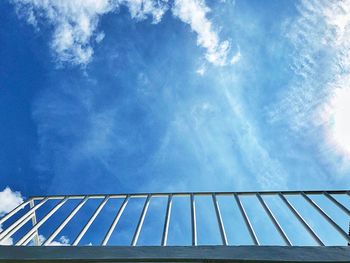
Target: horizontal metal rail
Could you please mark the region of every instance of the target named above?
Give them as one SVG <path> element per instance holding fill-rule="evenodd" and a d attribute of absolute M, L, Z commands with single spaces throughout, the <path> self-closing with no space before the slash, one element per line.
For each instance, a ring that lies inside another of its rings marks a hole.
<path fill-rule="evenodd" d="M 303 191 L 250 191 L 228 192 L 215 192 L 217 196 L 224 196 L 222 195 L 230 196 L 234 194 L 241 196 L 245 195 L 250 196 L 248 195 L 255 196 L 257 192 L 261 195 L 276 195 L 277 193 L 281 193 L 285 195 L 300 195 L 301 192 L 312 195 L 313 194 L 317 195 L 325 192 L 329 194 L 335 194 L 337 195 L 342 194 L 346 194 L 350 195 L 350 190 L 305 190 Z M 174 196 L 189 196 L 193 193 L 197 196 L 211 196 L 213 192 L 158 192 L 152 193 L 152 197 L 166 197 L 171 194 Z M 128 195 L 135 198 L 146 198 L 150 193 L 125 193 L 121 194 L 109 194 L 109 198 L 124 198 Z M 85 195 L 69 195 L 70 199 L 81 199 L 88 195 L 91 199 L 98 198 L 104 198 L 107 194 L 87 194 Z M 61 199 L 65 197 L 65 195 L 51 195 L 49 199 Z M 41 200 L 47 196 L 31 196 L 30 198 L 36 200 Z"/>
<path fill-rule="evenodd" d="M 53 240 L 64 230 L 69 231 L 73 217 L 75 222 L 74 228 L 80 230 L 76 237 L 69 236 L 73 241 L 70 246 L 77 246 L 90 228 L 98 220 L 99 231 L 94 230 L 94 239 L 90 241 L 105 246 L 112 244 L 111 238 L 114 232 L 123 231 L 123 235 L 117 237 L 125 237 L 126 230 L 125 225 L 117 226 L 123 216 L 128 221 L 136 219 L 124 212 L 126 208 L 134 211 L 136 207 L 129 202 L 132 198 L 144 200 L 143 207 L 134 232 L 130 241 L 130 246 L 136 246 L 145 224 L 145 220 L 149 215 L 148 211 L 155 198 L 167 199 L 166 205 L 163 210 L 163 214 L 156 215 L 159 220 L 163 220 L 161 230 L 155 229 L 151 221 L 149 227 L 155 235 L 157 230 L 161 237 L 159 246 L 167 246 L 173 222 L 179 234 L 185 235 L 186 228 L 171 218 L 174 213 L 182 213 L 182 211 L 174 211 L 173 204 L 178 198 L 187 197 L 190 209 L 191 246 L 197 246 L 199 241 L 198 231 L 201 213 L 197 214 L 197 210 L 202 206 L 197 207 L 196 201 L 205 196 L 211 197 L 211 202 L 206 202 L 206 207 L 213 207 L 215 214 L 214 224 L 205 226 L 209 229 L 217 229 L 221 241 L 217 245 L 227 246 L 231 244 L 227 235 L 227 228 L 234 229 L 238 218 L 227 218 L 221 211 L 222 206 L 221 198 L 232 198 L 235 202 L 230 205 L 237 210 L 245 225 L 252 243 L 257 246 L 264 245 L 260 240 L 268 239 L 257 234 L 256 230 L 263 217 L 246 204 L 245 199 L 252 197 L 253 202 L 261 205 L 263 213 L 267 215 L 274 228 L 286 246 L 293 246 L 292 237 L 288 236 L 286 232 L 287 222 L 279 217 L 279 208 L 286 207 L 291 213 L 290 219 L 295 220 L 301 224 L 307 232 L 319 246 L 325 246 L 325 242 L 320 237 L 321 229 L 316 228 L 313 223 L 302 217 L 303 211 L 297 209 L 290 200 L 289 196 L 294 196 L 317 211 L 320 216 L 313 220 L 324 219 L 335 230 L 328 235 L 337 234 L 344 244 L 350 243 L 347 226 L 350 219 L 350 202 L 340 202 L 337 196 L 342 196 L 350 200 L 350 190 L 313 191 L 270 191 L 248 192 L 190 192 L 156 193 L 103 194 L 87 195 L 65 195 L 37 196 L 31 197 L 0 219 L 3 229 L 0 233 L 0 243 L 11 238 L 16 246 L 37 245 L 47 246 L 58 243 Z M 108 221 L 106 229 L 101 231 L 106 216 L 102 212 L 112 199 L 124 199 L 119 206 L 111 206 L 113 218 Z M 92 200 L 102 200 L 92 212 L 82 211 Z M 324 211 L 323 205 L 331 205 L 338 214 L 337 218 L 333 218 Z M 267 196 L 275 197 L 279 204 L 274 210 L 269 204 Z M 74 200 L 80 200 L 70 211 L 66 212 L 67 203 Z M 313 196 L 325 197 L 323 202 L 313 202 Z M 55 200 L 61 200 L 50 209 L 46 204 Z M 61 214 L 62 219 L 48 221 L 51 217 Z M 32 225 L 26 224 L 32 219 L 35 218 Z M 36 219 L 39 211 L 43 218 Z M 40 232 L 45 222 L 45 232 Z M 339 218 L 348 223 L 346 224 L 340 223 Z M 28 211 L 22 209 L 29 205 Z M 39 234 L 43 240 L 39 243 Z M 26 225 L 25 232 L 21 231 Z"/>

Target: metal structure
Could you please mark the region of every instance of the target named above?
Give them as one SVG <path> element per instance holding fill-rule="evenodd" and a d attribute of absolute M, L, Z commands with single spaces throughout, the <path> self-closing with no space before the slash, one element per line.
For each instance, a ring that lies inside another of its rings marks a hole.
<path fill-rule="evenodd" d="M 333 206 L 349 220 L 350 214 L 349 206 L 345 205 L 336 198 L 341 195 L 350 198 L 350 193 L 347 189 L 342 191 L 312 191 L 248 192 L 200 192 L 166 193 L 145 193 L 125 194 L 97 195 L 37 196 L 31 197 L 12 211 L 0 219 L 0 225 L 4 228 L 0 233 L 0 243 L 14 236 L 26 224 L 31 221 L 31 225 L 29 229 L 14 241 L 14 246 L 25 246 L 29 245 L 42 246 L 48 246 L 54 240 L 73 218 L 78 216 L 79 211 L 90 199 L 98 199 L 100 203 L 87 221 L 82 222 L 78 234 L 71 243 L 65 245 L 78 246 L 84 236 L 106 205 L 112 199 L 123 199 L 121 205 L 115 209 L 114 218 L 102 240 L 99 246 L 107 246 L 111 236 L 116 229 L 117 224 L 123 216 L 123 212 L 128 205 L 130 200 L 136 198 L 142 198 L 144 201 L 143 207 L 131 241 L 129 246 L 136 246 L 148 211 L 149 206 L 154 198 L 166 198 L 167 202 L 166 209 L 164 209 L 164 214 L 159 216 L 164 218 L 161 242 L 158 246 L 167 246 L 169 227 L 171 223 L 173 199 L 177 197 L 188 197 L 190 210 L 191 234 L 191 246 L 198 246 L 197 230 L 196 207 L 196 198 L 203 196 L 211 197 L 211 206 L 214 208 L 216 220 L 220 234 L 221 241 L 220 245 L 226 246 L 231 245 L 228 240 L 218 198 L 224 196 L 232 196 L 232 200 L 234 200 L 247 229 L 250 237 L 253 244 L 257 246 L 262 245 L 251 222 L 241 197 L 248 196 L 254 197 L 261 206 L 271 222 L 275 230 L 283 241 L 285 246 L 293 246 L 293 243 L 286 233 L 282 224 L 277 218 L 265 199 L 268 196 L 273 196 L 278 198 L 283 206 L 290 210 L 291 214 L 299 222 L 314 241 L 317 246 L 325 246 L 325 242 L 320 237 L 317 232 L 295 207 L 289 199 L 290 196 L 299 196 L 312 209 L 313 209 L 332 227 L 334 231 L 338 232 L 344 240 L 344 245 L 350 242 L 350 238 L 345 227 L 338 225 L 334 219 L 326 213 L 324 209 L 313 200 L 313 196 L 320 196 L 325 197 L 332 206 Z M 73 199 L 80 201 L 61 222 L 57 222 L 57 224 L 43 242 L 39 240 L 40 229 L 51 216 L 65 209 L 66 202 Z M 40 208 L 50 200 L 60 201 L 42 216 L 41 220 L 37 220 L 37 214 Z M 5 223 L 13 218 L 17 218 L 6 227 L 4 227 Z M 20 216 L 18 214 L 27 206 L 27 211 Z M 236 219 L 230 219 L 231 223 Z"/>

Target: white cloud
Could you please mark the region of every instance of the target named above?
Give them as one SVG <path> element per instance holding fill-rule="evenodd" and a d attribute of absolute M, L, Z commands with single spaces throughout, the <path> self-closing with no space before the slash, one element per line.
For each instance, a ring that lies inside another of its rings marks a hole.
<path fill-rule="evenodd" d="M 161 19 L 164 14 L 168 9 L 168 7 L 167 0 L 163 1 L 145 0 L 121 0 L 120 2 L 125 5 L 128 6 L 131 17 L 140 20 L 147 18 L 150 14 L 153 18 L 153 23 L 157 23 L 161 21 Z"/>
<path fill-rule="evenodd" d="M 98 33 L 95 39 L 97 43 L 99 43 L 103 40 L 105 36 L 104 32 L 100 32 L 99 35 Z"/>
<path fill-rule="evenodd" d="M 72 1 L 58 0 L 54 1 L 38 0 L 13 0 L 18 13 L 27 18 L 27 22 L 33 25 L 38 25 L 38 21 L 43 18 L 54 27 L 54 31 L 51 46 L 60 62 L 69 62 L 73 64 L 87 64 L 91 59 L 93 52 L 90 41 L 98 25 L 99 16 L 114 10 L 117 6 L 113 1 L 107 0 L 93 1 L 95 0 L 80 0 Z"/>
<path fill-rule="evenodd" d="M 12 0 L 20 17 L 25 17 L 28 23 L 38 28 L 39 21 L 43 19 L 54 27 L 54 31 L 51 43 L 51 47 L 55 54 L 58 62 L 68 62 L 77 65 L 86 65 L 91 61 L 93 53 L 91 45 L 92 37 L 96 35 L 95 40 L 98 44 L 103 38 L 101 33 L 96 32 L 100 16 L 117 10 L 120 5 L 125 5 L 128 7 L 132 17 L 140 20 L 144 19 L 148 16 L 152 16 L 154 24 L 159 22 L 162 16 L 167 9 L 166 1 L 140 0 L 76 0 L 72 1 L 60 0 Z"/>
<path fill-rule="evenodd" d="M 350 106 L 350 79 L 348 76 L 347 82 L 334 89 L 328 100 L 325 104 L 320 107 L 319 115 L 322 123 L 325 127 L 325 133 L 327 142 L 330 146 L 336 150 L 336 152 L 350 159 L 350 124 L 349 120 Z"/>
<path fill-rule="evenodd" d="M 70 241 L 68 237 L 66 236 L 61 236 L 59 239 L 59 241 L 52 241 L 52 242 L 47 245 L 49 246 L 69 246 Z"/>
<path fill-rule="evenodd" d="M 70 241 L 68 237 L 66 236 L 61 236 L 58 241 L 53 241 L 46 245 L 49 246 L 69 246 Z M 46 237 L 43 235 L 39 234 L 38 239 L 39 237 L 39 244 L 43 244 L 46 240 Z M 32 239 L 29 244 L 29 246 L 35 246 L 34 239 Z"/>
<path fill-rule="evenodd" d="M 131 17 L 137 20 L 143 20 L 150 16 L 154 24 L 160 22 L 164 14 L 169 8 L 168 0 L 77 0 L 73 1 L 57 0 L 11 0 L 15 5 L 18 15 L 25 18 L 27 22 L 39 30 L 39 25 L 41 21 L 45 24 L 49 23 L 54 28 L 51 44 L 51 48 L 54 52 L 56 58 L 59 63 L 70 63 L 74 65 L 87 65 L 91 60 L 94 52 L 92 46 L 93 41 L 99 43 L 104 37 L 104 33 L 98 32 L 97 27 L 101 16 L 111 12 L 116 12 L 121 5 L 127 6 L 129 10 Z M 206 16 L 210 10 L 206 5 L 204 0 L 175 0 L 172 7 L 173 14 L 185 23 L 189 24 L 192 30 L 197 33 L 197 44 L 207 50 L 205 56 L 207 60 L 215 65 L 225 65 L 230 63 L 227 58 L 230 50 L 230 44 L 228 40 L 220 41 L 218 34 L 214 29 L 212 23 Z M 240 54 L 236 54 L 230 62 L 237 62 Z"/>
<path fill-rule="evenodd" d="M 232 58 L 230 62 L 232 65 L 236 64 L 240 61 L 241 57 L 241 54 L 239 50 Z"/>
<path fill-rule="evenodd" d="M 0 193 L 0 217 L 11 211 L 13 209 L 19 205 L 23 202 L 23 197 L 22 197 L 20 192 L 17 192 L 13 191 L 8 187 L 7 187 L 2 191 Z M 7 239 L 0 242 L 0 245 L 12 245 L 13 243 L 12 237 Z M 0 232 L 2 231 L 2 227 L 0 224 Z"/>
<path fill-rule="evenodd" d="M 344 157 L 349 156 L 350 147 L 347 136 L 349 127 L 346 115 L 350 113 L 349 102 L 350 84 L 349 80 L 350 68 L 350 0 L 342 1 L 303 1 L 298 5 L 299 17 L 286 23 L 285 34 L 294 47 L 291 53 L 293 63 L 291 65 L 294 75 L 290 82 L 289 87 L 280 94 L 281 99 L 270 112 L 272 121 L 282 122 L 286 119 L 292 132 L 301 136 L 310 135 L 317 138 L 323 132 L 324 139 L 317 142 L 320 150 L 324 155 L 325 159 L 329 159 L 332 152 Z M 335 162 L 338 168 L 340 167 L 339 162 Z"/>
<path fill-rule="evenodd" d="M 8 187 L 7 187 L 2 191 L 0 193 L 0 201 L 1 199 L 0 206 L 0 216 L 2 216 L 7 213 L 9 212 L 23 202 L 23 199 L 20 192 L 17 192 L 13 191 Z"/>
<path fill-rule="evenodd" d="M 205 74 L 206 70 L 206 69 L 205 65 L 201 65 L 196 71 L 196 73 L 200 75 L 201 76 L 203 76 Z"/>
<path fill-rule="evenodd" d="M 222 66 L 227 64 L 227 58 L 230 48 L 230 44 L 228 40 L 220 41 L 219 37 L 217 33 L 213 28 L 212 22 L 206 17 L 207 14 L 210 10 L 206 5 L 203 0 L 175 0 L 174 5 L 172 9 L 173 14 L 177 17 L 182 21 L 190 25 L 192 30 L 197 33 L 197 44 L 207 50 L 206 57 L 207 60 L 215 65 L 219 65 Z"/>

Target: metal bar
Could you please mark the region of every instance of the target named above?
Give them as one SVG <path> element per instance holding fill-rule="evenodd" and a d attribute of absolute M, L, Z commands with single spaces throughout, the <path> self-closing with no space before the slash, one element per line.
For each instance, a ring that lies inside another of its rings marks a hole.
<path fill-rule="evenodd" d="M 305 194 L 303 193 L 300 194 L 305 198 L 307 202 L 313 206 L 326 220 L 329 223 L 348 241 L 346 242 L 350 242 L 350 238 L 346 232 L 333 220 L 311 199 Z"/>
<path fill-rule="evenodd" d="M 10 226 L 2 232 L 0 234 L 0 241 L 1 241 L 9 237 L 19 229 L 32 218 L 32 213 L 42 206 L 44 204 L 45 204 L 49 197 L 46 197 L 38 204 L 29 210 L 29 211 L 16 221 Z"/>
<path fill-rule="evenodd" d="M 39 235 L 38 231 L 39 230 L 35 231 L 34 240 L 34 244 L 37 246 L 39 246 Z M 37 223 L 36 213 L 34 210 L 32 218 L 32 226 L 34 227 Z M 33 208 L 35 205 L 33 200 L 31 200 L 30 203 L 30 208 Z"/>
<path fill-rule="evenodd" d="M 279 262 L 300 263 L 304 262 L 314 263 L 321 262 L 344 263 L 349 262 L 350 254 L 350 248 L 338 246 L 330 247 L 314 247 L 310 246 L 294 247 L 287 248 L 282 246 L 258 246 L 254 247 L 240 246 L 206 246 L 192 247 L 172 246 L 159 248 L 150 246 L 142 247 L 99 247 L 95 246 L 75 247 L 22 247 L 0 246 L 0 263 L 77 263 L 82 262 L 86 263 L 129 262 L 167 262 L 188 263 L 193 262 L 212 263 L 216 262 L 225 263 L 241 262 L 250 263 L 256 262 L 275 263 Z"/>
<path fill-rule="evenodd" d="M 279 196 L 289 209 L 295 216 L 308 232 L 312 237 L 319 245 L 324 246 L 324 244 L 323 242 L 312 229 L 309 225 L 303 218 L 299 213 L 293 206 L 286 198 L 281 192 L 279 195 Z"/>
<path fill-rule="evenodd" d="M 253 228 L 247 215 L 242 203 L 241 202 L 239 198 L 238 194 L 234 194 L 235 199 L 240 211 L 242 216 L 243 216 L 245 223 L 251 237 L 254 244 L 255 245 L 260 245 L 260 244 Z"/>
<path fill-rule="evenodd" d="M 36 241 L 34 239 L 36 235 L 35 231 L 29 238 L 29 242 L 28 243 L 31 241 L 33 241 L 34 246 L 40 246 L 40 239 L 38 236 L 39 240 L 39 245 L 36 245 Z"/>
<path fill-rule="evenodd" d="M 119 221 L 122 214 L 130 198 L 130 196 L 127 196 L 124 200 L 117 213 L 115 218 L 114 219 L 109 229 L 104 238 L 101 245 L 104 246 L 106 246 L 116 226 Z"/>
<path fill-rule="evenodd" d="M 15 226 L 17 227 L 13 229 L 6 234 L 0 241 L 1 242 L 8 239 L 9 238 L 19 229 L 28 222 L 31 218 L 32 217 L 28 217 L 24 219 L 20 222 L 20 223 Z"/>
<path fill-rule="evenodd" d="M 152 196 L 150 193 L 149 195 L 148 195 L 143 208 L 138 224 L 132 240 L 131 245 L 132 246 L 136 246 L 139 236 L 145 217 L 146 214 L 150 203 L 150 200 Z"/>
<path fill-rule="evenodd" d="M 350 216 L 350 210 L 348 209 L 342 204 L 338 201 L 332 196 L 326 192 L 324 192 L 324 195 L 330 200 L 337 206 L 342 210 L 349 216 Z"/>
<path fill-rule="evenodd" d="M 192 246 L 197 246 L 197 234 L 196 217 L 196 212 L 195 201 L 194 194 L 192 193 L 190 194 L 191 210 L 191 220 L 192 238 Z"/>
<path fill-rule="evenodd" d="M 222 241 L 222 244 L 226 246 L 227 245 L 228 245 L 227 237 L 226 235 L 224 226 L 220 210 L 218 201 L 217 200 L 216 195 L 214 192 L 212 195 L 212 198 L 216 214 L 217 221 L 219 226 L 220 233 Z"/>
<path fill-rule="evenodd" d="M 98 215 L 109 199 L 109 196 L 107 195 L 100 204 L 97 208 L 94 213 L 90 218 L 86 224 L 76 238 L 72 244 L 72 246 L 77 246 L 80 241 L 86 232 L 94 221 Z"/>
<path fill-rule="evenodd" d="M 184 196 L 182 197 L 188 196 L 192 193 L 198 196 L 211 196 L 213 192 L 155 192 L 155 193 L 133 193 L 113 194 L 109 194 L 110 198 L 125 198 L 128 194 L 132 197 L 146 197 L 150 194 L 154 197 L 167 197 L 170 193 L 174 196 Z M 222 195 L 231 196 L 235 194 L 242 196 L 246 195 L 255 196 L 258 192 L 261 195 L 275 195 L 281 193 L 287 195 L 300 195 L 301 191 L 263 191 L 256 192 L 248 191 L 242 191 L 240 192 L 216 192 L 217 197 Z M 330 194 L 346 194 L 350 195 L 349 190 L 312 190 L 308 191 L 302 191 L 306 194 L 322 194 L 323 192 L 327 192 Z M 107 194 L 92 194 L 89 195 L 91 199 L 96 198 L 104 198 Z M 70 199 L 82 199 L 86 195 L 70 195 Z M 52 195 L 49 199 L 62 199 L 65 195 Z M 42 199 L 44 196 L 32 196 L 31 199 Z"/>
<path fill-rule="evenodd" d="M 86 196 L 74 209 L 66 218 L 56 229 L 48 238 L 43 244 L 43 246 L 49 245 L 54 239 L 68 223 L 75 215 L 88 200 L 90 196 Z"/>
<path fill-rule="evenodd" d="M 66 196 L 66 197 L 54 207 L 50 210 L 50 212 L 43 217 L 36 225 L 19 240 L 15 245 L 18 246 L 22 245 L 26 245 L 30 240 L 31 235 L 37 231 L 39 227 L 47 221 L 59 208 L 63 206 L 68 199 L 70 197 Z"/>
<path fill-rule="evenodd" d="M 260 194 L 257 193 L 256 195 L 261 204 L 265 211 L 268 215 L 270 219 L 274 225 L 275 227 L 278 231 L 283 240 L 287 246 L 292 246 L 292 244 L 283 230 L 281 226 L 277 220 L 268 206 L 263 199 Z"/>
<path fill-rule="evenodd" d="M 30 199 L 26 201 L 19 205 L 10 212 L 5 215 L 5 216 L 0 219 L 0 225 L 2 224 L 11 217 L 15 214 L 20 210 L 22 209 L 32 201 L 32 199 Z"/>
<path fill-rule="evenodd" d="M 172 199 L 173 197 L 171 193 L 168 197 L 167 207 L 166 212 L 164 224 L 162 239 L 161 245 L 163 246 L 167 246 L 168 231 L 170 222 L 170 219 L 172 207 Z"/>

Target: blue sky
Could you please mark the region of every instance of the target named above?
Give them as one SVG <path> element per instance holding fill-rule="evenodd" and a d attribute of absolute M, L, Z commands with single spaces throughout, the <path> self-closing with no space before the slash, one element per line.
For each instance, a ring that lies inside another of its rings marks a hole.
<path fill-rule="evenodd" d="M 333 142 L 329 137 L 337 125 L 346 133 L 346 119 L 334 125 L 335 114 L 330 110 L 329 120 L 320 113 L 324 107 L 336 107 L 331 102 L 336 93 L 347 93 L 346 78 L 348 66 L 339 65 L 349 50 L 337 13 L 329 14 L 338 4 L 310 4 L 292 1 L 248 1 L 194 1 L 193 6 L 171 1 L 163 5 L 137 10 L 137 4 L 115 4 L 101 1 L 101 6 L 86 3 L 85 9 L 79 10 L 79 1 L 72 3 L 72 12 L 65 11 L 64 4 L 44 4 L 39 1 L 3 1 L 1 5 L 1 98 L 1 184 L 20 191 L 27 196 L 32 194 L 180 190 L 238 190 L 343 188 L 349 185 L 348 146 L 339 141 Z M 87 30 L 73 20 L 73 14 L 91 23 Z M 193 11 L 205 16 L 196 21 L 187 13 L 186 8 Z M 340 44 L 334 42 L 331 34 L 338 34 Z M 48 15 L 50 8 L 56 8 L 56 14 Z M 63 35 L 62 31 L 73 39 L 71 43 Z"/>
<path fill-rule="evenodd" d="M 350 11 L 346 1 L 245 1 L 241 0 L 205 1 L 132 1 L 57 1 L 13 0 L 0 2 L 0 146 L 0 190 L 8 186 L 25 196 L 51 194 L 140 192 L 153 191 L 192 191 L 213 190 L 217 191 L 310 189 L 349 189 L 350 127 L 347 116 L 350 111 L 350 64 Z"/>

